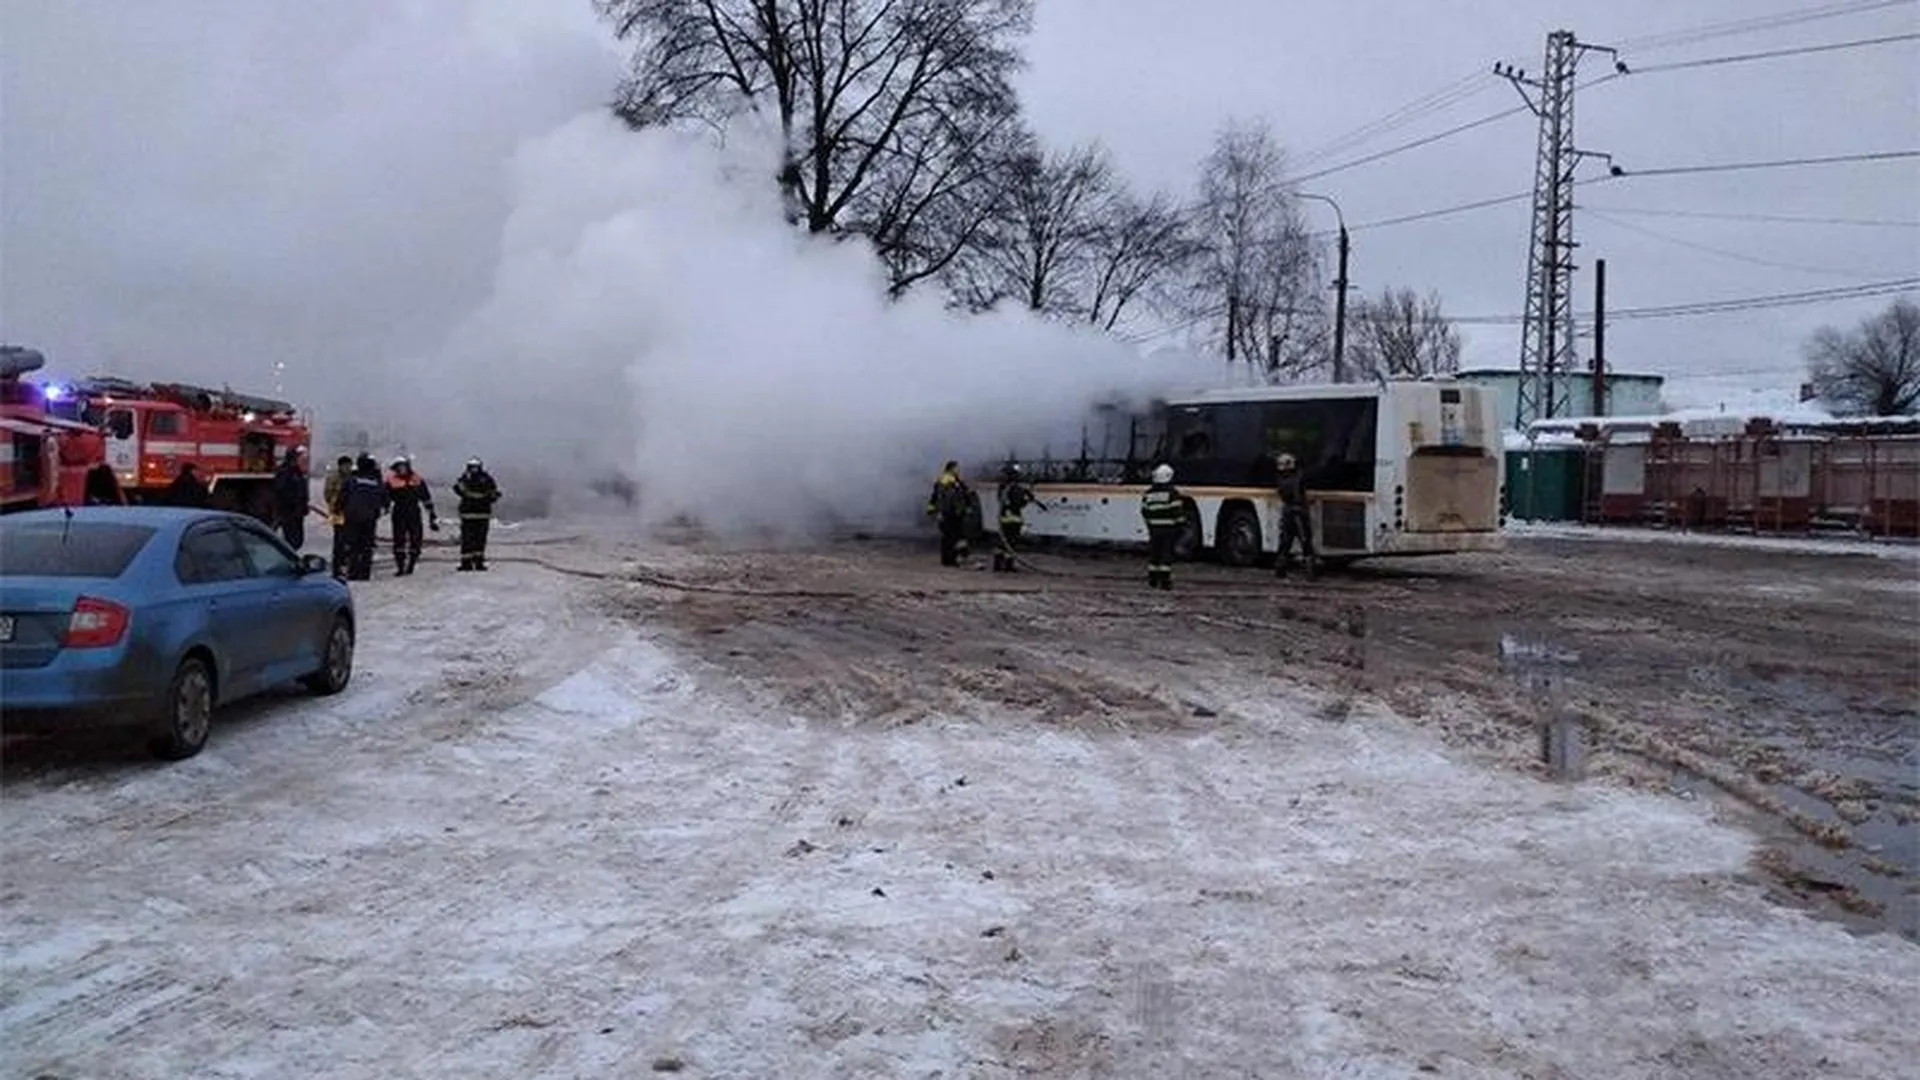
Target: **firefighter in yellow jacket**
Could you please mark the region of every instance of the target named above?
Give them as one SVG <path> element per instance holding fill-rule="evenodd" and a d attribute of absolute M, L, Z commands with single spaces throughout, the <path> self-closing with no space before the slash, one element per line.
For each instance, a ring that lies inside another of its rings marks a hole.
<path fill-rule="evenodd" d="M 346 480 L 351 476 L 354 466 L 353 458 L 348 455 L 342 455 L 337 458 L 334 466 L 327 474 L 324 481 L 323 496 L 332 533 L 332 550 L 331 565 L 334 577 L 345 580 L 344 558 L 346 551 L 346 538 L 345 518 L 342 496 Z"/>
<path fill-rule="evenodd" d="M 966 533 L 966 522 L 972 493 L 959 474 L 959 464 L 948 460 L 936 481 L 928 501 L 926 511 L 928 516 L 936 519 L 939 528 L 941 564 L 947 566 L 956 566 L 971 553 Z"/>

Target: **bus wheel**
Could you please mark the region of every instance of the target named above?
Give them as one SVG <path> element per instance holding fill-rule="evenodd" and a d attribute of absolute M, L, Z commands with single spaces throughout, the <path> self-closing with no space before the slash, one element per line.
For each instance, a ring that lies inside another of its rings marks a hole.
<path fill-rule="evenodd" d="M 1252 566 L 1258 561 L 1262 550 L 1261 528 L 1257 517 L 1250 507 L 1237 505 L 1228 508 L 1223 515 L 1216 536 L 1216 549 L 1225 565 L 1240 568 Z"/>
<path fill-rule="evenodd" d="M 1192 500 L 1183 500 L 1185 515 L 1181 530 L 1175 542 L 1174 556 L 1177 561 L 1190 562 L 1197 558 L 1202 548 L 1202 532 L 1197 506 Z"/>

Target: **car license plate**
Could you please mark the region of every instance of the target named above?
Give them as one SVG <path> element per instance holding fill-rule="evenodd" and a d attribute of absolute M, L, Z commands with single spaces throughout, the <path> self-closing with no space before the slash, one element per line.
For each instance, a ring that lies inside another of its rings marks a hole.
<path fill-rule="evenodd" d="M 10 642 L 14 639 L 15 627 L 15 619 L 11 616 L 0 616 L 0 642 Z"/>

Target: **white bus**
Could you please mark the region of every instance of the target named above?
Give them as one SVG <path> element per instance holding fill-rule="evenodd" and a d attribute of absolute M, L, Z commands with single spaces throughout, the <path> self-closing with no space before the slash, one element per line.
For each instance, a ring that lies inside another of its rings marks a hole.
<path fill-rule="evenodd" d="M 1061 458 L 1053 447 L 1029 456 L 1014 455 L 1046 509 L 1028 508 L 1024 516 L 1026 536 L 1075 542 L 1145 542 L 1139 499 L 1155 464 L 1170 463 L 1188 508 L 1188 526 L 1178 553 L 1185 560 L 1209 548 L 1227 565 L 1250 566 L 1278 550 L 1279 520 L 1274 455 L 1292 452 L 1304 474 L 1312 533 L 1319 556 L 1333 566 L 1372 556 L 1502 551 L 1505 501 L 1502 444 L 1493 396 L 1485 389 L 1442 378 L 1374 383 L 1210 391 L 1159 403 L 1143 414 L 1112 407 L 1099 408 L 1083 428 L 1077 452 Z M 997 527 L 999 463 L 975 473 L 985 528 Z"/>

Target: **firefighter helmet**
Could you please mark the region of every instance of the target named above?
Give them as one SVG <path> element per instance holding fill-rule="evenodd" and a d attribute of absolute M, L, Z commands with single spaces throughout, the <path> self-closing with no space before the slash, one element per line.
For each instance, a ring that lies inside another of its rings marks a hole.
<path fill-rule="evenodd" d="M 1174 469 L 1169 464 L 1161 464 L 1152 471 L 1152 481 L 1156 484 L 1167 484 L 1172 482 L 1174 475 Z"/>
<path fill-rule="evenodd" d="M 1278 470 L 1283 472 L 1293 470 L 1296 466 L 1296 458 L 1290 453 L 1282 452 L 1276 455 L 1276 465 Z"/>

